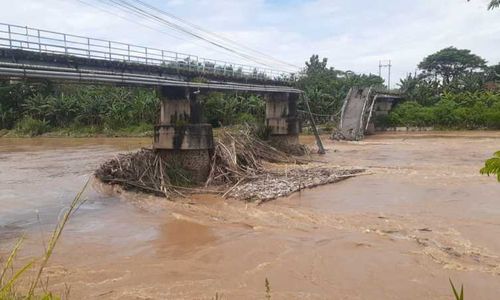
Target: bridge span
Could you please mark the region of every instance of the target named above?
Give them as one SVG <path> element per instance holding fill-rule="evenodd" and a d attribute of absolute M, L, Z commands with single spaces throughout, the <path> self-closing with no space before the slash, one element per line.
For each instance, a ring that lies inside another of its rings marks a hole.
<path fill-rule="evenodd" d="M 155 128 L 153 147 L 157 150 L 167 154 L 201 179 L 209 174 L 209 156 L 214 145 L 211 125 L 203 123 L 200 95 L 214 90 L 227 91 L 238 91 L 261 94 L 266 101 L 266 125 L 270 127 L 272 139 L 278 144 L 298 144 L 299 126 L 297 112 L 297 103 L 302 91 L 292 87 L 298 75 L 282 71 L 202 58 L 192 55 L 116 42 L 14 25 L 0 23 L 0 78 L 11 79 L 49 80 L 59 82 L 71 82 L 91 84 L 108 84 L 156 87 L 161 101 L 161 112 Z"/>
<path fill-rule="evenodd" d="M 296 74 L 283 71 L 203 58 L 193 55 L 111 41 L 32 28 L 0 23 L 0 76 L 71 81 L 87 83 L 108 83 L 134 85 L 175 86 L 229 90 L 270 92 L 286 92 L 299 93 L 300 91 L 292 88 L 291 83 L 297 78 Z"/>

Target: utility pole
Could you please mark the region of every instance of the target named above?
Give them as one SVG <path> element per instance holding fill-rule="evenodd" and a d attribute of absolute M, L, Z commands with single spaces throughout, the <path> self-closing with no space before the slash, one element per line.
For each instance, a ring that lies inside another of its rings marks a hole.
<path fill-rule="evenodd" d="M 384 61 L 380 60 L 379 63 L 379 77 L 382 77 L 382 68 L 388 68 L 387 87 L 389 91 L 391 88 L 391 73 L 392 61 L 390 60 L 386 60 Z"/>

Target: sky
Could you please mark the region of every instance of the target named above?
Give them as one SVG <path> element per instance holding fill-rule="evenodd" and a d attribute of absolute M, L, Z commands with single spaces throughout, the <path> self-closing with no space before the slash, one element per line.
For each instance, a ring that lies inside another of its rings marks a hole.
<path fill-rule="evenodd" d="M 381 0 L 143 0 L 148 3 L 211 31 L 224 36 L 239 43 L 301 68 L 313 53 L 328 58 L 329 65 L 341 70 L 349 70 L 359 73 L 378 73 L 379 60 L 392 60 L 392 86 L 408 73 L 415 72 L 417 65 L 425 56 L 448 46 L 468 49 L 486 59 L 489 64 L 500 63 L 500 9 L 490 11 L 486 9 L 488 0 Z M 0 22 L 87 36 L 182 52 L 205 57 L 241 63 L 254 64 L 200 41 L 132 16 L 121 14 L 115 10 L 111 14 L 81 2 L 96 4 L 95 0 L 0 0 Z M 154 31 L 137 23 L 157 28 Z"/>

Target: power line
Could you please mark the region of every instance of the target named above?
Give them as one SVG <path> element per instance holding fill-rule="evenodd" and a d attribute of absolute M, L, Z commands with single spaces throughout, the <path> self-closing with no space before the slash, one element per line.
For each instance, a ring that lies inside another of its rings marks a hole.
<path fill-rule="evenodd" d="M 83 0 L 75 0 L 83 4 L 93 8 L 125 20 L 142 26 L 151 30 L 153 30 L 164 34 L 174 38 L 182 40 L 188 42 L 188 40 L 179 36 L 171 34 L 165 31 L 159 30 L 158 29 L 144 24 L 136 21 L 132 19 L 127 18 L 121 15 L 113 13 L 113 12 L 96 6 L 89 3 Z"/>
<path fill-rule="evenodd" d="M 272 61 L 277 62 L 282 65 L 284 65 L 295 68 L 300 69 L 300 67 L 281 60 L 275 58 L 267 54 L 257 50 L 251 48 L 239 43 L 224 36 L 211 31 L 207 30 L 202 27 L 183 19 L 172 14 L 147 3 L 141 0 L 131 0 L 142 5 L 152 10 L 160 13 L 190 26 L 198 30 L 220 39 L 227 42 L 238 46 L 249 51 L 256 53 L 265 57 Z"/>
<path fill-rule="evenodd" d="M 213 41 L 178 25 L 156 15 L 148 12 L 125 1 L 121 0 L 107 0 L 109 1 L 102 0 L 98 0 L 102 3 L 111 2 L 108 4 L 123 11 L 131 12 L 137 16 L 141 16 L 146 18 L 150 20 L 153 20 L 169 27 L 177 31 L 197 38 L 215 46 L 235 54 L 246 59 L 265 66 L 272 68 L 273 66 L 261 61 L 260 59 L 237 51 L 219 43 Z"/>
<path fill-rule="evenodd" d="M 149 29 L 166 35 L 175 38 L 189 43 L 193 43 L 199 46 L 208 50 L 215 51 L 219 53 L 222 53 L 227 54 L 227 52 L 224 52 L 219 49 L 215 48 L 210 48 L 205 45 L 200 44 L 194 41 L 172 34 L 168 32 L 142 23 L 115 13 L 111 11 L 97 6 L 87 2 L 83 0 L 75 0 L 83 4 L 92 8 L 120 18 L 132 23 L 136 24 Z M 235 57 L 239 57 L 239 56 L 229 53 L 231 55 Z"/>

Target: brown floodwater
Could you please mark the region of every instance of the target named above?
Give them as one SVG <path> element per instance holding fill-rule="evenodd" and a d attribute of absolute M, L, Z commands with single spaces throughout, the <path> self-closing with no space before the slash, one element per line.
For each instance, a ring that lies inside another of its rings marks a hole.
<path fill-rule="evenodd" d="M 332 165 L 366 167 L 368 174 L 337 183 L 308 190 L 258 206 L 208 195 L 199 195 L 173 202 L 158 197 L 129 193 L 93 181 L 85 195 L 87 201 L 71 220 L 58 245 L 46 273 L 51 291 L 62 293 L 70 286 L 70 299 L 213 299 L 217 293 L 224 299 L 266 299 L 265 278 L 269 280 L 272 299 L 452 299 L 448 278 L 465 286 L 466 299 L 497 299 L 500 292 L 500 185 L 494 177 L 481 176 L 478 171 L 486 159 L 500 148 L 500 132 L 433 132 L 429 133 L 388 133 L 371 136 L 361 142 L 335 142 L 324 138 L 327 155 L 313 158 Z M 5 254 L 19 236 L 26 236 L 22 259 L 40 254 L 48 234 L 60 215 L 99 163 L 118 154 L 149 145 L 150 139 L 0 139 L 0 255 Z M 301 137 L 304 142 L 312 144 L 313 138 Z"/>

